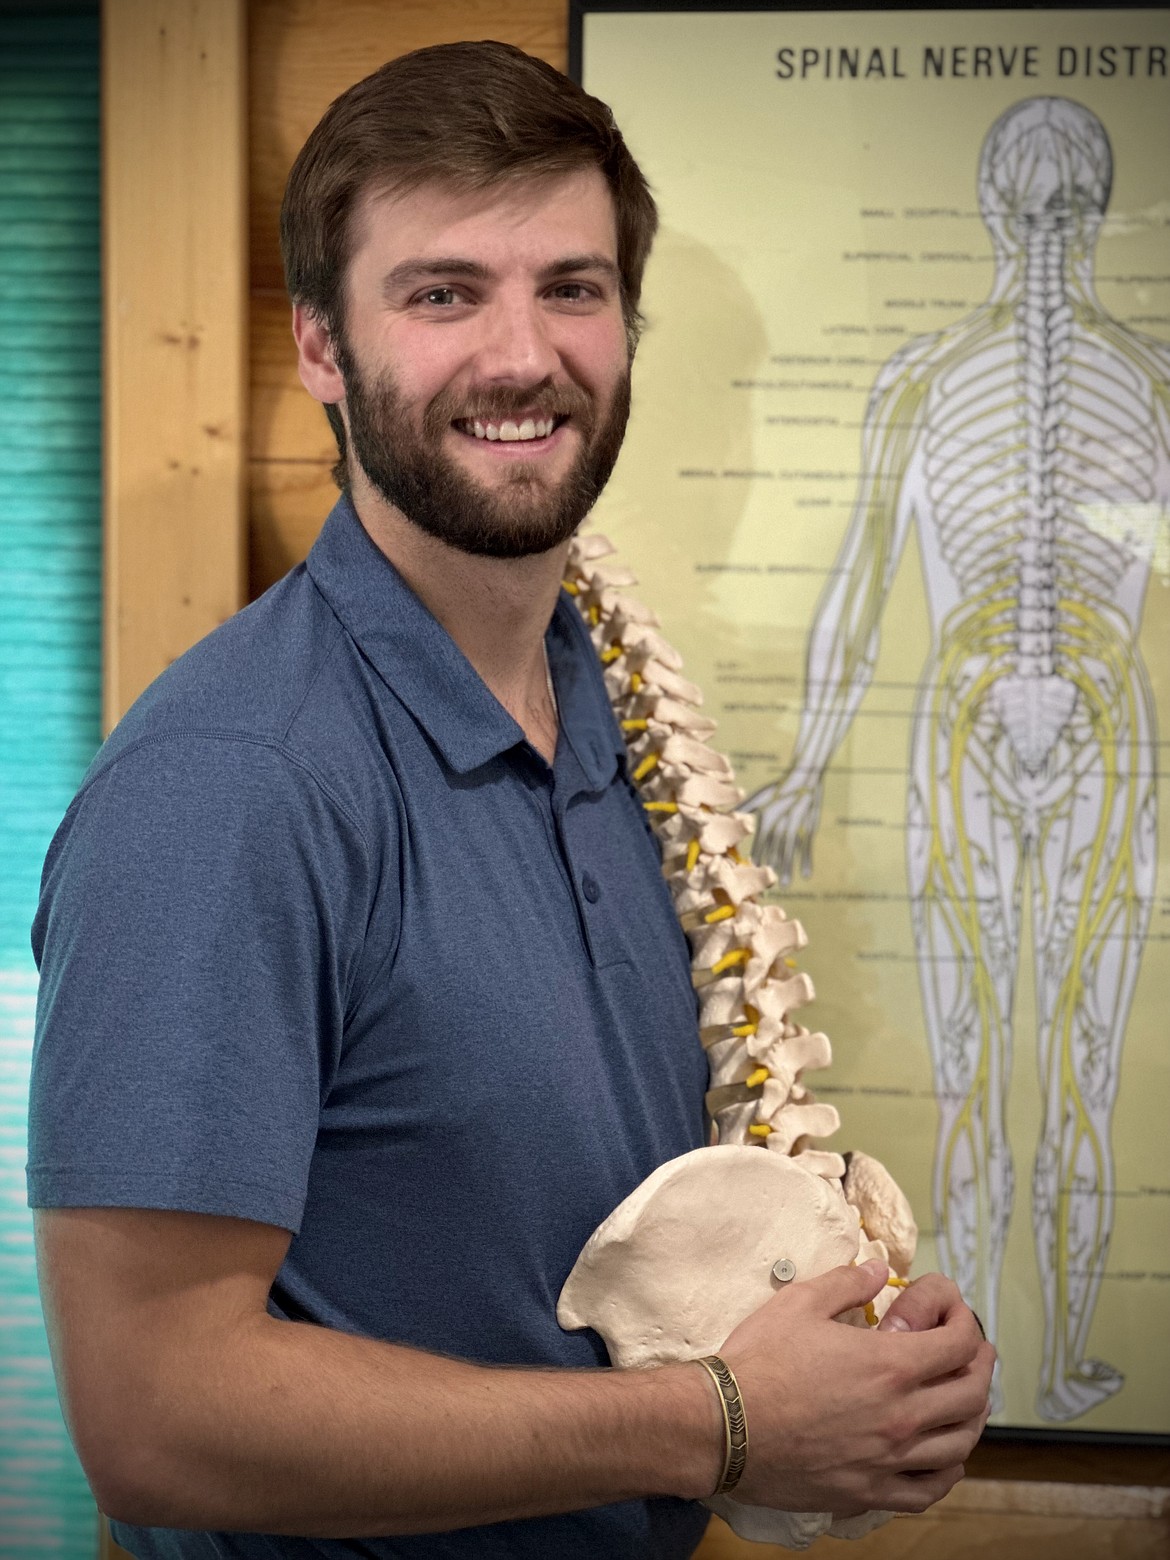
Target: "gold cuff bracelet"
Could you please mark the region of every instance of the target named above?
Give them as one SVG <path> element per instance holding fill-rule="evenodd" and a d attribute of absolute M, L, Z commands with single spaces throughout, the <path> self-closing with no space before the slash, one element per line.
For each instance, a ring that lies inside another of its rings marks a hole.
<path fill-rule="evenodd" d="M 748 1436 L 743 1402 L 735 1376 L 720 1356 L 713 1354 L 696 1360 L 710 1375 L 718 1390 L 725 1428 L 725 1457 L 715 1495 L 729 1495 L 738 1484 L 745 1468 L 748 1449 Z"/>

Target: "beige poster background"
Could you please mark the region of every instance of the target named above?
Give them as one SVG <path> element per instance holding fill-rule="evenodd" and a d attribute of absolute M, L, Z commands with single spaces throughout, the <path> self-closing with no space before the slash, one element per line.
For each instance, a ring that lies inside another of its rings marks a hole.
<path fill-rule="evenodd" d="M 1008 106 L 1039 95 L 1068 97 L 1097 114 L 1113 146 L 1114 186 L 1095 261 L 1101 306 L 1127 329 L 1170 342 L 1170 27 L 1164 10 L 588 14 L 584 26 L 584 85 L 610 103 L 659 200 L 663 229 L 648 273 L 630 438 L 596 518 L 632 567 L 720 725 L 717 737 L 749 794 L 788 769 L 800 720 L 807 632 L 856 502 L 867 399 L 879 369 L 908 340 L 958 322 L 988 296 L 993 250 L 976 201 L 979 153 L 989 127 Z M 931 649 L 921 555 L 912 533 L 882 612 L 881 648 L 872 682 L 828 769 L 810 876 L 798 876 L 777 895 L 811 936 L 804 962 L 819 988 L 811 1020 L 833 1037 L 835 1062 L 818 1094 L 839 1105 L 844 1123 L 833 1147 L 863 1146 L 883 1158 L 910 1194 L 925 1232 L 918 1270 L 935 1265 L 931 1183 L 938 1119 L 908 895 L 905 823 L 912 707 Z M 1124 1043 L 1112 1137 L 1115 1217 L 1086 1352 L 1124 1375 L 1120 1391 L 1064 1422 L 1074 1429 L 1170 1432 L 1170 1046 L 1170 888 L 1164 815 L 1152 915 Z M 1054 1425 L 1036 1406 L 1044 1338 L 1030 1180 L 1042 1120 L 1026 885 L 1007 1119 L 1017 1187 L 1007 1240 L 997 1341 L 1003 1361 L 1001 1424 Z M 1138 644 L 1156 698 L 1159 744 L 1153 749 L 1164 807 L 1170 713 L 1170 530 L 1164 506 L 1130 516 L 1153 555 Z M 856 51 L 860 80 L 841 74 L 840 49 Z"/>

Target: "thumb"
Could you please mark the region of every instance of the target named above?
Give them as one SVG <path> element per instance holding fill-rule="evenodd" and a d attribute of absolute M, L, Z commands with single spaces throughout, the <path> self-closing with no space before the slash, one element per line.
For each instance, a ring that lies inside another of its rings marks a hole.
<path fill-rule="evenodd" d="M 796 1287 L 804 1303 L 813 1313 L 829 1319 L 849 1310 L 864 1306 L 876 1296 L 886 1283 L 889 1273 L 888 1265 L 879 1259 L 871 1259 L 861 1264 L 836 1267 Z"/>

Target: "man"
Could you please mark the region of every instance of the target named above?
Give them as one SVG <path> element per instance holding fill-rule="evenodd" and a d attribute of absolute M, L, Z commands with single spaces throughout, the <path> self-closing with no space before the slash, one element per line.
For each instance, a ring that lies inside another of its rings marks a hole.
<path fill-rule="evenodd" d="M 544 65 L 499 44 L 428 49 L 387 66 L 332 105 L 292 170 L 281 223 L 302 379 L 339 431 L 347 489 L 305 565 L 174 665 L 136 705 L 100 753 L 52 848 L 34 937 L 43 972 L 28 1165 L 45 1303 L 63 1404 L 82 1462 L 119 1541 L 141 1556 L 680 1556 L 693 1552 L 723 1463 L 722 1412 L 707 1370 L 689 1362 L 644 1372 L 607 1372 L 599 1340 L 556 1328 L 558 1289 L 592 1227 L 660 1163 L 701 1143 L 704 1076 L 687 959 L 584 627 L 558 591 L 567 543 L 609 475 L 624 432 L 641 275 L 655 224 L 653 202 L 606 109 Z M 874 1295 L 887 1275 L 859 1267 L 803 1284 L 735 1329 L 723 1352 L 743 1391 L 752 1446 L 739 1497 L 799 1509 L 921 1509 L 950 1489 L 983 1425 L 992 1354 L 954 1288 L 936 1276 L 906 1291 L 889 1333 L 861 1334 L 831 1319 Z"/>

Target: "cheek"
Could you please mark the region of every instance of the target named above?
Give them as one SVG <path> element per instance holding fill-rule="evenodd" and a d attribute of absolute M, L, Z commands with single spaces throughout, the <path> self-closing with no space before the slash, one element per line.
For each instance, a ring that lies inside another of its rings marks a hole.
<path fill-rule="evenodd" d="M 457 338 L 458 332 L 447 330 L 401 330 L 387 334 L 379 347 L 383 369 L 390 374 L 405 404 L 424 407 L 462 380 L 466 365 L 466 354 Z"/>
<path fill-rule="evenodd" d="M 616 328 L 608 322 L 606 330 L 593 333 L 576 344 L 577 349 L 573 361 L 575 371 L 581 382 L 597 393 L 608 396 L 629 371 L 629 357 L 624 326 L 619 322 Z"/>

